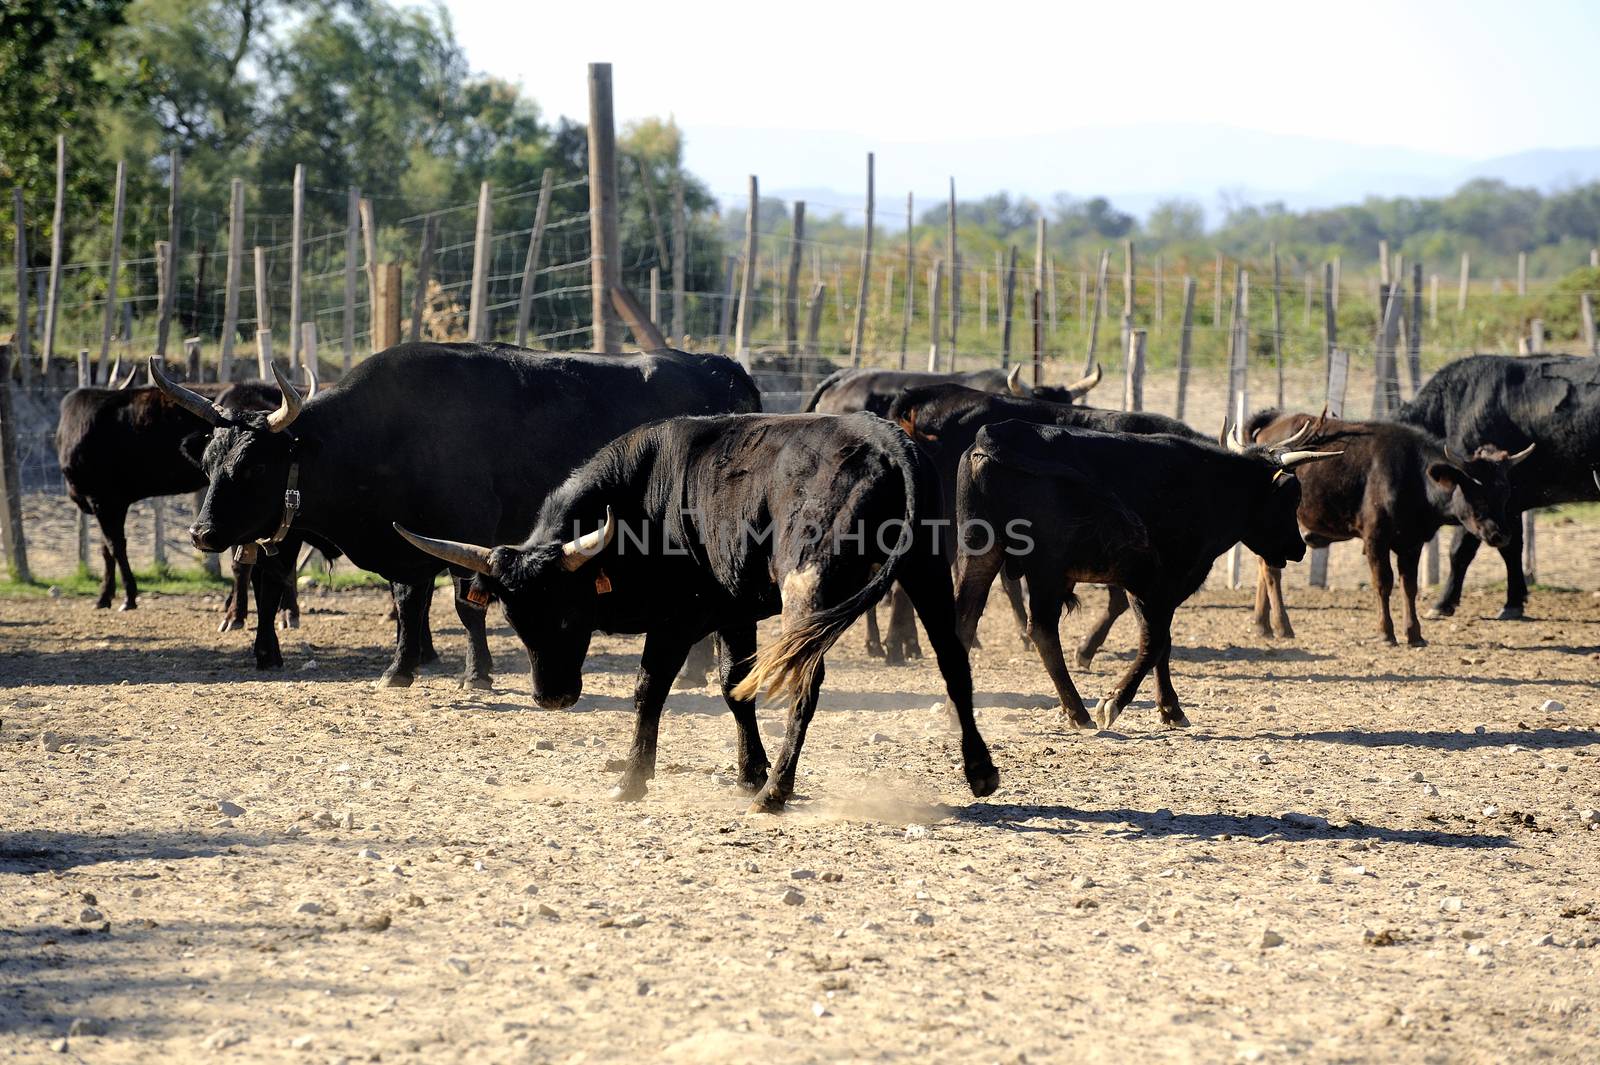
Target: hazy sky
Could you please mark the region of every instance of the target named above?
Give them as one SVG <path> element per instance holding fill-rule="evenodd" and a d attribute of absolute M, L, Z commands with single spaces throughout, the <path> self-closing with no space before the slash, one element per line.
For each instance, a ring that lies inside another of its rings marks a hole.
<path fill-rule="evenodd" d="M 863 155 L 877 149 L 880 193 L 941 197 L 943 174 L 955 176 L 966 197 L 1007 190 L 1044 199 L 1058 191 L 1109 195 L 1139 214 L 1163 198 L 1181 194 L 1217 208 L 1225 194 L 1302 206 L 1350 202 L 1367 195 L 1437 195 L 1480 173 L 1466 164 L 1534 148 L 1600 147 L 1599 0 L 1262 2 L 920 3 L 837 2 L 516 4 L 507 0 L 447 0 L 457 33 L 475 69 L 519 81 L 549 116 L 587 116 L 586 64 L 613 63 L 617 120 L 672 114 L 687 133 L 686 163 L 725 203 L 743 197 L 746 174 L 760 173 L 764 188 L 838 201 L 860 188 Z M 1583 162 L 1496 176 L 1541 186 L 1600 177 L 1600 152 Z M 1328 143 L 1281 142 L 1288 134 Z"/>
<path fill-rule="evenodd" d="M 672 112 L 682 125 L 843 130 L 890 142 L 1147 122 L 1194 121 L 1370 144 L 1399 145 L 1471 158 L 1599 142 L 1600 3 L 1569 0 L 1302 3 L 1258 2 L 914 4 L 824 0 L 803 3 L 631 2 L 514 4 L 501 0 L 447 0 L 460 39 L 475 68 L 520 81 L 549 114 L 586 115 L 585 63 L 608 60 L 615 66 L 617 119 Z M 610 31 L 603 44 L 596 23 Z"/>

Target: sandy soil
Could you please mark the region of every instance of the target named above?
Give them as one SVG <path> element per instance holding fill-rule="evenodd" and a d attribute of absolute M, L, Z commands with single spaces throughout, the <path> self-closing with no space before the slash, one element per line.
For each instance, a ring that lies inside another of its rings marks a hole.
<path fill-rule="evenodd" d="M 89 1060 L 501 1061 L 1142 1060 L 1593 1061 L 1600 931 L 1600 837 L 1581 817 L 1600 803 L 1600 602 L 1589 591 L 1537 593 L 1530 623 L 1489 623 L 1499 597 L 1473 592 L 1457 620 L 1428 624 L 1424 651 L 1373 645 L 1371 605 L 1355 590 L 1294 596 L 1298 641 L 1268 645 L 1253 634 L 1243 593 L 1212 590 L 1179 612 L 1175 679 L 1195 729 L 1162 733 L 1146 698 L 1105 735 L 1063 732 L 1038 659 L 1020 651 L 1004 611 L 991 611 L 975 661 L 981 721 L 1003 775 L 1000 793 L 977 803 L 965 792 L 932 665 L 890 670 L 862 656 L 859 626 L 830 657 L 826 700 L 805 751 L 798 800 L 784 817 L 749 817 L 731 773 L 732 726 L 712 689 L 674 693 L 662 731 L 661 773 L 643 803 L 617 806 L 604 798 L 628 739 L 637 639 L 597 639 L 583 700 L 568 713 L 532 709 L 520 647 L 503 627 L 491 637 L 501 668 L 493 693 L 456 690 L 464 645 L 451 610 L 434 612 L 444 661 L 408 691 L 373 691 L 391 634 L 374 591 L 308 599 L 303 628 L 284 635 L 288 672 L 256 675 L 242 635 L 214 633 L 214 599 L 150 596 L 137 614 L 96 613 L 84 599 L 0 601 L 0 1051 L 21 1060 Z M 1099 695 L 1126 662 L 1134 631 L 1123 626 L 1080 686 Z"/>

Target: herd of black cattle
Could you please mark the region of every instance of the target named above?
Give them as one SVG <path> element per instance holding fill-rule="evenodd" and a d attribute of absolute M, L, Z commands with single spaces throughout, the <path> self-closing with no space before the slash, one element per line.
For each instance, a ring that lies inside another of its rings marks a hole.
<path fill-rule="evenodd" d="M 735 360 L 666 350 L 626 357 L 538 353 L 501 345 L 404 344 L 371 358 L 333 387 L 303 397 L 288 380 L 187 388 L 151 359 L 152 388 L 81 388 L 64 398 L 56 444 L 72 500 L 101 524 L 106 565 L 99 606 L 111 606 L 120 569 L 128 610 L 137 604 L 123 526 L 130 503 L 146 497 L 206 490 L 190 534 L 197 549 L 235 550 L 235 586 L 221 628 L 243 626 L 248 586 L 256 593 L 256 666 L 282 666 L 274 620 L 294 596 L 296 558 L 306 543 L 391 581 L 398 639 L 381 683 L 406 686 L 433 654 L 427 616 L 437 574 L 449 568 L 468 641 L 464 686 L 490 685 L 485 607 L 496 600 L 529 654 L 534 701 L 559 709 L 577 701 L 592 633 L 644 633 L 632 751 L 615 796 L 639 798 L 653 774 L 659 716 L 671 685 L 702 641 L 713 635 L 720 686 L 738 729 L 738 776 L 761 810 L 779 810 L 792 793 L 798 756 L 823 682 L 825 653 L 858 617 L 869 618 L 869 650 L 897 663 L 920 653 L 913 611 L 930 643 L 961 730 L 964 770 L 974 795 L 993 793 L 999 778 L 973 718 L 969 648 L 994 577 L 1001 576 L 1026 641 L 1037 649 L 1073 727 L 1110 727 L 1153 667 L 1162 723 L 1188 725 L 1170 678 L 1171 619 L 1221 554 L 1240 542 L 1260 557 L 1256 621 L 1264 634 L 1291 635 L 1278 573 L 1313 545 L 1360 537 L 1371 565 L 1384 638 L 1393 642 L 1391 552 L 1399 565 L 1407 642 L 1423 643 L 1415 602 L 1419 554 L 1443 524 L 1459 525 L 1437 614 L 1451 614 L 1480 541 L 1500 550 L 1508 571 L 1504 619 L 1522 615 L 1521 511 L 1600 495 L 1600 359 L 1474 355 L 1444 367 L 1392 421 L 1361 422 L 1267 410 L 1211 440 L 1171 417 L 1084 406 L 1099 373 L 1064 388 L 1031 388 L 999 369 L 956 375 L 849 369 L 824 379 L 801 414 L 762 414 L 758 389 Z M 1116 686 L 1090 710 L 1073 684 L 1060 645 L 1058 624 L 1080 581 L 1107 585 L 1107 606 L 1075 653 L 1083 668 L 1131 604 L 1140 626 L 1139 650 Z M 756 726 L 755 699 L 761 691 L 789 700 L 787 730 L 772 762 Z M 756 622 L 777 614 L 782 633 L 758 651 Z M 889 630 L 881 641 L 872 608 L 893 591 Z"/>

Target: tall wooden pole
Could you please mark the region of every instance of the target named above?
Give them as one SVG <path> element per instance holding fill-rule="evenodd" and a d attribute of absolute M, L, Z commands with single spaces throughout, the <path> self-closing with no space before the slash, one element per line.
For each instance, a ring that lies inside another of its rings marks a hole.
<path fill-rule="evenodd" d="M 292 377 L 302 364 L 303 340 L 301 325 L 303 318 L 302 275 L 303 277 L 305 173 L 304 164 L 296 164 L 293 177 L 291 236 L 289 349 L 288 359 Z M 174 240 L 174 255 L 177 246 Z"/>
<path fill-rule="evenodd" d="M 914 198 L 912 193 L 908 193 L 906 204 L 905 277 L 906 290 L 903 313 L 899 365 L 900 369 L 905 369 L 908 355 L 909 336 L 914 310 L 916 280 L 914 258 L 914 240 L 913 236 L 914 222 Z"/>
<path fill-rule="evenodd" d="M 1013 319 L 1017 273 L 1018 247 L 1013 243 L 1009 249 L 1008 262 L 1004 273 L 1003 292 L 1001 299 L 1002 325 L 1002 367 L 1008 367 L 1010 363 L 1013 331 Z"/>
<path fill-rule="evenodd" d="M 360 190 L 354 185 L 347 187 L 347 202 L 344 259 L 342 339 L 342 371 L 347 374 L 353 366 L 356 327 L 356 312 L 360 249 Z"/>
<path fill-rule="evenodd" d="M 687 240 L 687 216 L 683 181 L 680 173 L 675 169 L 672 191 L 672 268 L 671 273 L 672 293 L 671 340 L 672 345 L 681 344 L 686 333 L 686 309 L 685 304 Z"/>
<path fill-rule="evenodd" d="M 169 156 L 169 168 L 170 172 L 168 217 L 169 227 L 167 263 L 164 268 L 158 262 L 158 292 L 162 293 L 158 303 L 158 316 L 155 355 L 165 357 L 176 297 L 181 228 L 180 206 L 181 202 L 181 158 L 175 149 Z"/>
<path fill-rule="evenodd" d="M 1100 257 L 1094 294 L 1093 307 L 1090 317 L 1088 342 L 1083 373 L 1087 375 L 1093 371 L 1096 360 L 1096 351 L 1098 340 L 1099 323 L 1101 319 L 1105 297 L 1106 279 L 1110 251 L 1102 250 Z"/>
<path fill-rule="evenodd" d="M 930 343 L 927 368 L 929 372 L 937 372 L 940 368 L 941 329 L 940 324 L 944 262 L 941 258 L 935 260 L 929 279 L 930 331 Z"/>
<path fill-rule="evenodd" d="M 50 363 L 54 356 L 64 247 L 64 218 L 66 187 L 66 155 L 64 135 L 58 135 L 56 142 L 56 192 L 52 219 L 51 258 L 43 330 L 43 344 L 41 362 L 44 381 L 50 382 Z"/>
<path fill-rule="evenodd" d="M 1464 314 L 1466 310 L 1470 275 L 1470 253 L 1463 253 L 1461 257 L 1457 307 L 1458 314 Z"/>
<path fill-rule="evenodd" d="M 111 340 L 118 302 L 120 255 L 125 205 L 125 161 L 119 160 L 116 166 L 114 182 L 114 205 L 111 243 L 109 251 L 108 280 L 102 327 L 101 345 L 99 358 L 101 366 L 109 366 Z"/>
<path fill-rule="evenodd" d="M 588 149 L 591 250 L 591 271 L 593 346 L 596 351 L 609 354 L 621 353 L 622 328 L 613 308 L 612 290 L 620 276 L 618 223 L 616 218 L 617 182 L 613 118 L 612 69 L 610 63 L 591 63 L 588 67 L 589 108 Z"/>
<path fill-rule="evenodd" d="M 798 199 L 794 204 L 788 268 L 782 312 L 786 354 L 792 356 L 798 354 L 799 336 L 799 288 L 804 244 L 806 203 Z"/>
<path fill-rule="evenodd" d="M 23 583 L 31 582 L 32 578 L 28 560 L 23 515 L 10 366 L 13 349 L 11 344 L 0 341 L 0 512 L 0 545 L 4 550 L 10 579 Z M 19 188 L 14 196 L 20 220 L 21 193 Z M 25 319 L 25 313 L 19 316 L 19 329 L 21 319 Z"/>
<path fill-rule="evenodd" d="M 379 306 L 379 276 L 380 268 L 377 258 L 377 244 L 374 208 L 370 198 L 362 197 L 359 206 L 363 241 L 365 265 L 369 291 L 369 340 L 371 349 L 374 354 L 380 351 Z"/>
<path fill-rule="evenodd" d="M 1518 252 L 1517 273 L 1517 297 L 1527 297 L 1527 269 L 1528 257 L 1526 252 Z"/>
<path fill-rule="evenodd" d="M 243 204 L 244 189 L 242 179 L 234 178 L 230 181 L 229 236 L 225 282 L 224 315 L 219 357 L 219 382 L 231 382 L 238 323 L 240 290 L 242 286 L 244 209 Z"/>
<path fill-rule="evenodd" d="M 533 226 L 525 259 L 519 294 L 516 329 L 516 345 L 526 347 L 531 321 L 532 303 L 535 292 L 543 237 L 546 229 L 554 176 L 553 168 L 547 168 L 543 171 Z M 678 277 L 678 263 L 674 263 L 674 278 Z M 679 297 L 675 290 L 675 301 Z"/>
<path fill-rule="evenodd" d="M 485 181 L 480 184 L 475 231 L 473 263 L 469 299 L 468 332 L 469 340 L 485 344 L 490 338 L 488 285 L 491 263 L 493 224 L 491 182 Z"/>
<path fill-rule="evenodd" d="M 1275 242 L 1271 242 L 1273 309 L 1273 345 L 1276 368 L 1277 381 L 1276 404 L 1279 409 L 1283 409 L 1285 402 L 1285 388 L 1282 344 L 1283 330 L 1281 307 L 1281 277 L 1279 257 Z"/>
<path fill-rule="evenodd" d="M 1422 290 L 1423 268 L 1421 261 L 1412 263 L 1411 311 L 1408 322 L 1407 352 L 1408 356 L 1408 373 L 1411 389 L 1411 393 L 1414 397 L 1422 386 L 1421 344 L 1422 340 L 1422 307 L 1423 303 Z"/>
<path fill-rule="evenodd" d="M 750 175 L 748 187 L 748 203 L 737 323 L 734 350 L 735 358 L 748 368 L 749 360 L 748 343 L 751 329 L 754 324 L 756 289 L 756 275 L 758 250 L 759 204 L 759 187 L 757 175 Z"/>
<path fill-rule="evenodd" d="M 950 289 L 949 333 L 950 341 L 948 363 L 950 370 L 955 370 L 958 348 L 958 334 L 960 319 L 960 287 L 961 275 L 958 245 L 956 197 L 954 177 L 949 178 L 948 202 L 947 249 L 946 259 L 949 265 Z"/>
<path fill-rule="evenodd" d="M 1190 370 L 1194 305 L 1197 285 L 1194 276 L 1185 274 L 1183 280 L 1183 313 L 1182 317 L 1177 372 L 1177 389 L 1175 417 L 1181 420 L 1185 417 L 1187 387 Z"/>
<path fill-rule="evenodd" d="M 1043 323 L 1040 319 L 1043 295 L 1045 288 L 1045 265 L 1047 234 L 1047 222 L 1042 213 L 1036 218 L 1033 297 L 1031 303 L 1033 318 L 1032 324 L 1035 338 L 1042 337 Z M 1034 375 L 1034 384 L 1039 384 L 1040 369 L 1036 351 Z"/>
<path fill-rule="evenodd" d="M 17 315 L 13 352 L 22 362 L 21 380 L 25 386 L 31 384 L 32 374 L 29 327 L 30 321 L 28 306 L 28 262 L 24 196 L 21 187 L 13 187 L 14 236 L 14 260 Z"/>
<path fill-rule="evenodd" d="M 264 247 L 258 245 L 253 248 L 253 257 L 255 284 L 254 291 L 256 310 L 256 330 L 258 378 L 265 381 L 274 380 L 271 371 L 271 329 L 270 320 L 271 304 Z"/>
<path fill-rule="evenodd" d="M 860 366 L 865 344 L 864 336 L 870 281 L 875 201 L 875 170 L 874 153 L 868 152 L 867 157 L 867 187 L 864 231 L 854 324 L 851 339 L 851 357 L 853 366 Z"/>

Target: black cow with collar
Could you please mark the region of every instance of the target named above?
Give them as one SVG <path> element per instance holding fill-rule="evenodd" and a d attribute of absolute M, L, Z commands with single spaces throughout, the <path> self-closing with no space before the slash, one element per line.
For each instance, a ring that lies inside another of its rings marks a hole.
<path fill-rule="evenodd" d="M 209 551 L 269 539 L 287 527 L 289 534 L 332 545 L 359 567 L 381 574 L 394 586 L 397 618 L 396 651 L 380 682 L 390 686 L 410 686 L 421 656 L 425 611 L 442 562 L 402 540 L 392 529 L 397 522 L 479 542 L 513 539 L 530 528 L 547 493 L 604 444 L 640 424 L 673 415 L 759 410 L 759 392 L 734 360 L 666 350 L 632 356 L 542 353 L 500 344 L 413 343 L 395 346 L 361 363 L 338 386 L 303 404 L 291 388 L 277 411 L 222 414 L 202 397 L 169 381 L 153 366 L 162 389 L 214 426 L 202 460 L 211 484 L 190 533 L 196 546 Z M 457 609 L 469 639 L 464 686 L 489 688 L 491 667 L 483 609 L 457 598 Z"/>

